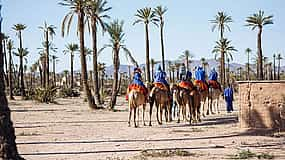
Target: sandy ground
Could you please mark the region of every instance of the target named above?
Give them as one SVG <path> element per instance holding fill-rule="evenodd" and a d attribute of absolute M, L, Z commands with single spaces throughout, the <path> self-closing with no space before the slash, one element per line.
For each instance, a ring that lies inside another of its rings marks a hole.
<path fill-rule="evenodd" d="M 243 150 L 249 150 L 255 153 L 262 153 L 274 155 L 274 159 L 285 159 L 285 142 L 284 133 L 278 133 L 282 136 L 271 135 L 253 134 L 246 130 L 239 129 L 238 122 L 237 111 L 230 114 L 225 113 L 225 108 L 224 104 L 221 105 L 222 113 L 218 115 L 212 115 L 202 119 L 202 122 L 191 126 L 185 122 L 179 124 L 175 121 L 167 124 L 163 121 L 163 125 L 158 125 L 155 116 L 155 112 L 153 115 L 153 127 L 143 126 L 141 121 L 138 128 L 134 128 L 132 123 L 132 127 L 128 127 L 127 123 L 128 115 L 127 103 L 123 98 L 119 98 L 116 112 L 112 112 L 104 110 L 91 111 L 81 97 L 71 99 L 57 99 L 58 104 L 42 104 L 32 101 L 24 101 L 18 100 L 8 102 L 12 111 L 12 117 L 16 131 L 18 148 L 21 155 L 28 160 L 45 160 L 50 159 L 55 160 L 80 159 L 84 160 L 105 159 L 115 160 L 136 159 L 227 159 Z M 190 156 L 179 156 L 159 157 L 143 156 L 141 150 L 154 149 L 161 152 L 165 150 L 172 150 L 177 149 L 190 152 Z M 146 119 L 148 125 L 149 116 L 147 111 Z M 235 101 L 235 111 L 237 106 Z M 140 120 L 142 114 L 140 110 Z"/>

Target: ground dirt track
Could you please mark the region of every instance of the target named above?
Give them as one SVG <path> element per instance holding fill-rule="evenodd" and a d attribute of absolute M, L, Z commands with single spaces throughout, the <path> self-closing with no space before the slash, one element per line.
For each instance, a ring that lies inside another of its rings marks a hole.
<path fill-rule="evenodd" d="M 227 159 L 243 150 L 249 150 L 255 153 L 264 153 L 274 155 L 275 159 L 285 159 L 285 142 L 284 133 L 280 133 L 281 136 L 266 135 L 260 134 L 256 136 L 249 131 L 239 129 L 238 122 L 237 111 L 230 114 L 225 113 L 225 109 L 224 105 L 220 106 L 222 110 L 222 114 L 209 116 L 203 119 L 201 123 L 191 126 L 184 122 L 179 124 L 175 121 L 167 124 L 165 122 L 160 126 L 157 124 L 154 110 L 152 127 L 146 126 L 142 126 L 142 121 L 139 128 L 134 128 L 132 123 L 132 127 L 128 127 L 127 123 L 128 115 L 127 104 L 123 98 L 119 98 L 115 113 L 105 110 L 99 110 L 93 111 L 88 108 L 87 104 L 80 98 L 73 99 L 57 99 L 58 104 L 41 104 L 31 101 L 10 101 L 9 105 L 12 111 L 12 117 L 16 131 L 18 148 L 22 156 L 28 160 L 67 160 L 72 159 L 76 160 L 111 159 L 117 160 L 134 159 Z M 154 157 L 142 155 L 142 150 L 153 149 L 156 151 L 179 150 L 190 152 L 189 156 Z M 146 119 L 148 125 L 149 116 L 147 111 Z M 235 111 L 238 104 L 235 103 Z M 140 120 L 142 115 L 140 110 Z"/>

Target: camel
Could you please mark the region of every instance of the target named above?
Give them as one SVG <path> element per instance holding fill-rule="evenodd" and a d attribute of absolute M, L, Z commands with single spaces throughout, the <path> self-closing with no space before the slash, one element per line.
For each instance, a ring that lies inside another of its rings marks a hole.
<path fill-rule="evenodd" d="M 209 94 L 209 90 L 207 89 L 201 89 L 198 83 L 195 84 L 194 82 L 195 87 L 196 87 L 200 94 L 200 98 L 201 104 L 202 114 L 204 118 L 205 116 L 205 112 L 204 114 L 206 102 Z M 207 111 L 207 115 L 209 114 Z"/>
<path fill-rule="evenodd" d="M 188 106 L 190 114 L 190 121 L 189 119 L 190 125 L 193 120 L 197 121 L 201 121 L 200 116 L 200 95 L 196 88 L 191 89 L 193 90 L 188 90 L 179 86 L 175 84 L 174 83 L 171 87 L 171 89 L 173 93 L 173 98 L 176 102 L 178 105 L 178 124 L 180 121 L 180 115 L 181 111 L 182 113 L 183 120 L 187 120 L 186 117 L 186 110 L 187 106 Z"/>
<path fill-rule="evenodd" d="M 144 127 L 146 125 L 145 122 L 144 117 L 145 113 L 146 101 L 145 96 L 141 91 L 134 89 L 133 89 L 128 93 L 128 97 L 129 113 L 129 118 L 128 123 L 129 127 L 131 124 L 130 125 L 132 110 L 134 111 L 134 124 L 135 128 L 137 128 L 139 124 L 139 119 L 137 123 L 136 125 L 136 112 L 138 108 L 138 118 L 139 116 L 139 106 L 143 105 L 143 123 Z"/>
<path fill-rule="evenodd" d="M 219 106 L 219 99 L 222 93 L 220 89 L 216 89 L 211 86 L 209 86 L 208 104 L 208 107 L 207 112 L 208 114 L 210 109 L 211 114 L 215 114 L 215 112 L 213 111 L 213 107 L 214 109 L 218 114 L 220 113 Z"/>
<path fill-rule="evenodd" d="M 157 109 L 157 121 L 160 126 L 162 123 L 162 114 L 164 109 L 165 111 L 165 118 L 166 122 L 170 121 L 171 119 L 171 114 L 170 103 L 169 96 L 166 89 L 156 86 L 155 85 L 152 89 L 151 87 L 150 98 L 150 117 L 149 126 L 152 126 L 151 119 L 152 115 L 152 111 L 153 105 L 154 103 Z M 159 114 L 160 112 L 160 116 L 159 118 Z"/>

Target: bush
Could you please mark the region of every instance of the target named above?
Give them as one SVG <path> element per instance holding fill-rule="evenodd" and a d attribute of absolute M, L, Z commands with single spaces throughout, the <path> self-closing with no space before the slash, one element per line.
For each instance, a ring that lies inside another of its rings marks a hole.
<path fill-rule="evenodd" d="M 36 88 L 35 91 L 34 99 L 40 102 L 45 103 L 49 103 L 54 102 L 54 100 L 56 96 L 56 92 L 57 88 L 53 88 L 49 87 L 50 88 Z"/>
<path fill-rule="evenodd" d="M 35 94 L 35 89 L 33 88 L 27 88 L 29 89 L 25 90 L 25 100 L 30 100 L 34 98 Z"/>
<path fill-rule="evenodd" d="M 76 90 L 69 88 L 65 88 L 61 89 L 59 93 L 59 97 L 64 97 L 62 98 L 69 97 L 79 97 L 80 96 L 80 92 Z"/>

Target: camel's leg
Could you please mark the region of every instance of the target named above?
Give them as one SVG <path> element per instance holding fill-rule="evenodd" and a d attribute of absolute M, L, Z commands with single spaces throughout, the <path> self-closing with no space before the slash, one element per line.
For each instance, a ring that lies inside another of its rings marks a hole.
<path fill-rule="evenodd" d="M 162 123 L 163 109 L 161 104 L 159 105 L 160 111 L 160 124 L 162 124 Z"/>
<path fill-rule="evenodd" d="M 137 110 L 137 118 L 138 118 L 137 122 L 137 126 L 139 126 L 139 118 L 140 120 L 139 114 L 139 110 L 140 110 L 138 105 Z"/>
<path fill-rule="evenodd" d="M 150 106 L 150 115 L 149 113 L 150 117 L 149 126 L 152 126 L 151 120 L 152 116 L 152 111 L 154 102 L 151 100 L 149 104 Z"/>
<path fill-rule="evenodd" d="M 160 122 L 159 117 L 159 110 L 161 110 L 161 109 L 157 103 L 156 102 L 157 114 L 157 121 L 160 126 L 162 122 Z"/>
<path fill-rule="evenodd" d="M 180 118 L 181 106 L 182 105 L 178 104 L 178 108 L 177 117 L 178 119 L 177 123 L 180 123 Z"/>
<path fill-rule="evenodd" d="M 143 125 L 146 126 L 145 121 L 145 107 L 146 107 L 144 103 L 143 106 Z"/>
<path fill-rule="evenodd" d="M 131 125 L 130 124 L 131 118 L 132 110 L 133 109 L 129 108 L 129 116 L 128 125 L 130 128 Z"/>
<path fill-rule="evenodd" d="M 136 113 L 137 107 L 134 107 L 133 111 L 134 109 L 134 124 L 135 128 L 137 128 L 136 119 Z"/>
<path fill-rule="evenodd" d="M 216 100 L 216 103 L 217 113 L 220 114 L 219 105 L 219 96 Z"/>
<path fill-rule="evenodd" d="M 164 111 L 165 111 L 164 115 L 165 117 L 165 121 L 168 122 L 168 119 L 169 121 L 167 114 L 168 116 L 168 112 L 167 109 L 165 105 L 163 105 Z"/>
<path fill-rule="evenodd" d="M 167 107 L 169 111 L 168 117 L 169 115 L 169 121 L 171 122 L 172 121 L 172 117 L 171 106 L 172 105 L 168 104 L 168 107 Z"/>

